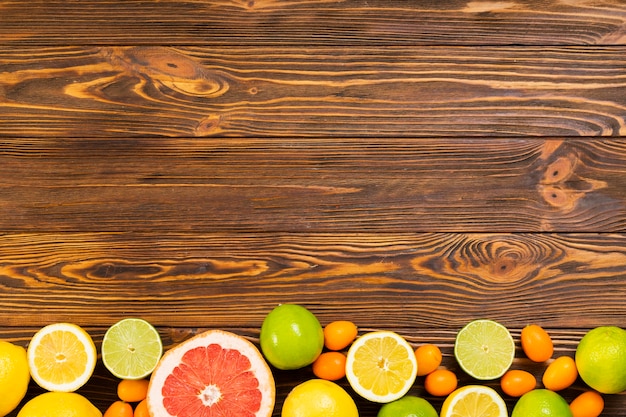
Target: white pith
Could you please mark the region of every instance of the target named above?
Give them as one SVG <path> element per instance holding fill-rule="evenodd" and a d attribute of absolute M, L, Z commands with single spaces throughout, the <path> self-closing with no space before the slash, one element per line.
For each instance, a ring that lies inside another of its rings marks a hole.
<path fill-rule="evenodd" d="M 206 387 L 199 395 L 199 397 L 203 404 L 208 407 L 218 402 L 222 398 L 221 392 L 218 386 L 211 384 Z"/>

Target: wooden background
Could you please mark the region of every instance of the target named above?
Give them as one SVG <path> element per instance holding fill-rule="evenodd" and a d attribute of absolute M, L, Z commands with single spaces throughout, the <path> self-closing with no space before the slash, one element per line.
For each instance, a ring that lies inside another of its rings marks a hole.
<path fill-rule="evenodd" d="M 479 1 L 309 0 L 0 1 L 0 337 L 25 345 L 37 329 L 54 321 L 72 321 L 87 328 L 99 346 L 106 328 L 123 317 L 140 316 L 158 326 L 167 348 L 208 327 L 231 330 L 256 342 L 263 317 L 278 303 L 293 302 L 308 306 L 324 324 L 337 319 L 352 319 L 363 332 L 376 329 L 396 330 L 413 344 L 436 343 L 444 350 L 444 366 L 457 372 L 462 384 L 471 382 L 457 366 L 451 352 L 455 334 L 471 318 L 492 318 L 508 326 L 517 340 L 524 324 L 536 322 L 553 334 L 557 355 L 572 355 L 581 336 L 596 325 L 626 326 L 626 2 L 615 0 Z M 115 380 L 100 363 L 91 382 L 80 391 L 104 410 L 115 398 Z M 310 369 L 276 373 L 278 388 L 275 417 L 291 387 L 312 376 Z M 624 416 L 626 394 L 607 396 L 604 416 Z M 530 369 L 540 378 L 545 365 L 531 365 L 519 351 L 514 366 Z M 374 417 L 379 406 L 357 399 L 362 417 Z M 428 397 L 419 378 L 411 393 L 429 398 L 438 410 L 443 399 Z M 569 400 L 585 388 L 581 382 L 561 393 Z M 28 398 L 40 392 L 33 384 Z"/>

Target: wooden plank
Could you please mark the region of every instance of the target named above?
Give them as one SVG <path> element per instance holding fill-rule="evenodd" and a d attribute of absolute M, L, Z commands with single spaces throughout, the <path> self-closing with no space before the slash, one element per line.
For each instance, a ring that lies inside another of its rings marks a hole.
<path fill-rule="evenodd" d="M 474 317 L 489 317 L 515 329 L 533 321 L 552 328 L 587 328 L 602 324 L 622 325 L 625 321 L 626 235 L 552 234 L 384 234 L 183 234 L 94 233 L 40 234 L 7 234 L 0 237 L 0 280 L 4 293 L 0 301 L 0 321 L 4 326 L 37 327 L 49 322 L 70 321 L 86 326 L 107 326 L 124 317 L 140 315 L 156 325 L 168 327 L 259 328 L 264 317 L 276 304 L 292 302 L 315 307 L 321 321 L 328 322 L 339 315 L 369 328 L 458 328 Z"/>
<path fill-rule="evenodd" d="M 626 47 L 564 48 L 499 47 L 357 48 L 221 48 L 112 47 L 88 48 L 80 47 L 47 48 L 0 48 L 0 135 L 56 137 L 165 136 L 325 137 L 508 136 L 611 136 L 626 134 Z"/>
<path fill-rule="evenodd" d="M 69 38 L 87 45 L 133 44 L 230 46 L 249 45 L 261 46 L 290 45 L 301 46 L 322 45 L 354 45 L 365 46 L 443 44 L 459 45 L 512 44 L 543 45 L 624 44 L 626 40 L 626 5 L 620 0 L 588 1 L 473 1 L 455 0 L 442 2 L 434 0 L 414 2 L 398 0 L 296 0 L 279 2 L 274 0 L 192 0 L 184 1 L 164 0 L 156 2 L 133 0 L 114 2 L 102 0 L 68 1 L 30 0 L 28 7 L 17 1 L 0 1 L 0 39 L 13 45 L 66 45 Z"/>
<path fill-rule="evenodd" d="M 213 232 L 325 232 L 329 233 L 390 232 L 570 232 L 626 232 L 626 141 L 622 139 L 582 140 L 542 139 L 389 139 L 381 140 L 347 139 L 234 140 L 229 138 L 209 141 L 132 139 L 3 139 L 0 154 L 0 230 L 18 232 L 75 231 L 79 232 L 180 231 Z"/>

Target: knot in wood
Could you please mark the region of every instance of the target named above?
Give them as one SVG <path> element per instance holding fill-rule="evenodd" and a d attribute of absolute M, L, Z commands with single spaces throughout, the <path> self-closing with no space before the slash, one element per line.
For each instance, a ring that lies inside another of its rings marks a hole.
<path fill-rule="evenodd" d="M 222 116 L 218 115 L 210 115 L 199 121 L 199 122 L 194 130 L 194 136 L 210 136 L 215 135 L 222 132 L 221 124 L 222 120 Z"/>
<path fill-rule="evenodd" d="M 526 247 L 523 246 L 513 245 L 509 242 L 485 242 L 476 246 L 477 254 L 475 258 L 477 262 L 476 267 L 472 272 L 486 280 L 493 282 L 515 282 L 524 279 L 533 273 L 536 267 L 536 263 Z"/>
<path fill-rule="evenodd" d="M 569 212 L 575 209 L 579 199 L 584 198 L 584 193 L 569 189 L 556 185 L 540 185 L 539 190 L 542 197 L 550 206 L 557 208 L 565 212 Z"/>
<path fill-rule="evenodd" d="M 156 86 L 161 85 L 184 95 L 214 98 L 221 96 L 229 90 L 229 85 L 226 78 L 214 71 L 209 71 L 202 64 L 178 51 L 163 47 L 134 47 L 132 48 L 114 48 L 109 54 L 115 62 L 121 63 L 125 70 L 134 76 L 138 76 Z"/>
<path fill-rule="evenodd" d="M 578 159 L 575 155 L 572 154 L 560 157 L 548 165 L 541 182 L 543 184 L 555 184 L 565 182 L 573 175 Z"/>

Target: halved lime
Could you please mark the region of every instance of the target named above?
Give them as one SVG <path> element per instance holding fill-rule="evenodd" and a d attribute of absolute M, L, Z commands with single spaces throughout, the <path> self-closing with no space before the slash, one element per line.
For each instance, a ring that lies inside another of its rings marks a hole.
<path fill-rule="evenodd" d="M 511 334 L 505 326 L 492 320 L 482 319 L 469 322 L 461 329 L 457 335 L 454 348 L 454 354 L 461 368 L 469 375 L 480 380 L 492 380 L 500 377 L 511 367 L 515 354 L 515 345 Z"/>
<path fill-rule="evenodd" d="M 113 375 L 121 379 L 141 379 L 151 374 L 162 356 L 163 350 L 162 341 L 158 332 L 152 325 L 143 319 L 135 318 L 127 318 L 121 320 L 110 327 L 105 334 L 102 343 L 102 359 L 105 366 Z"/>

